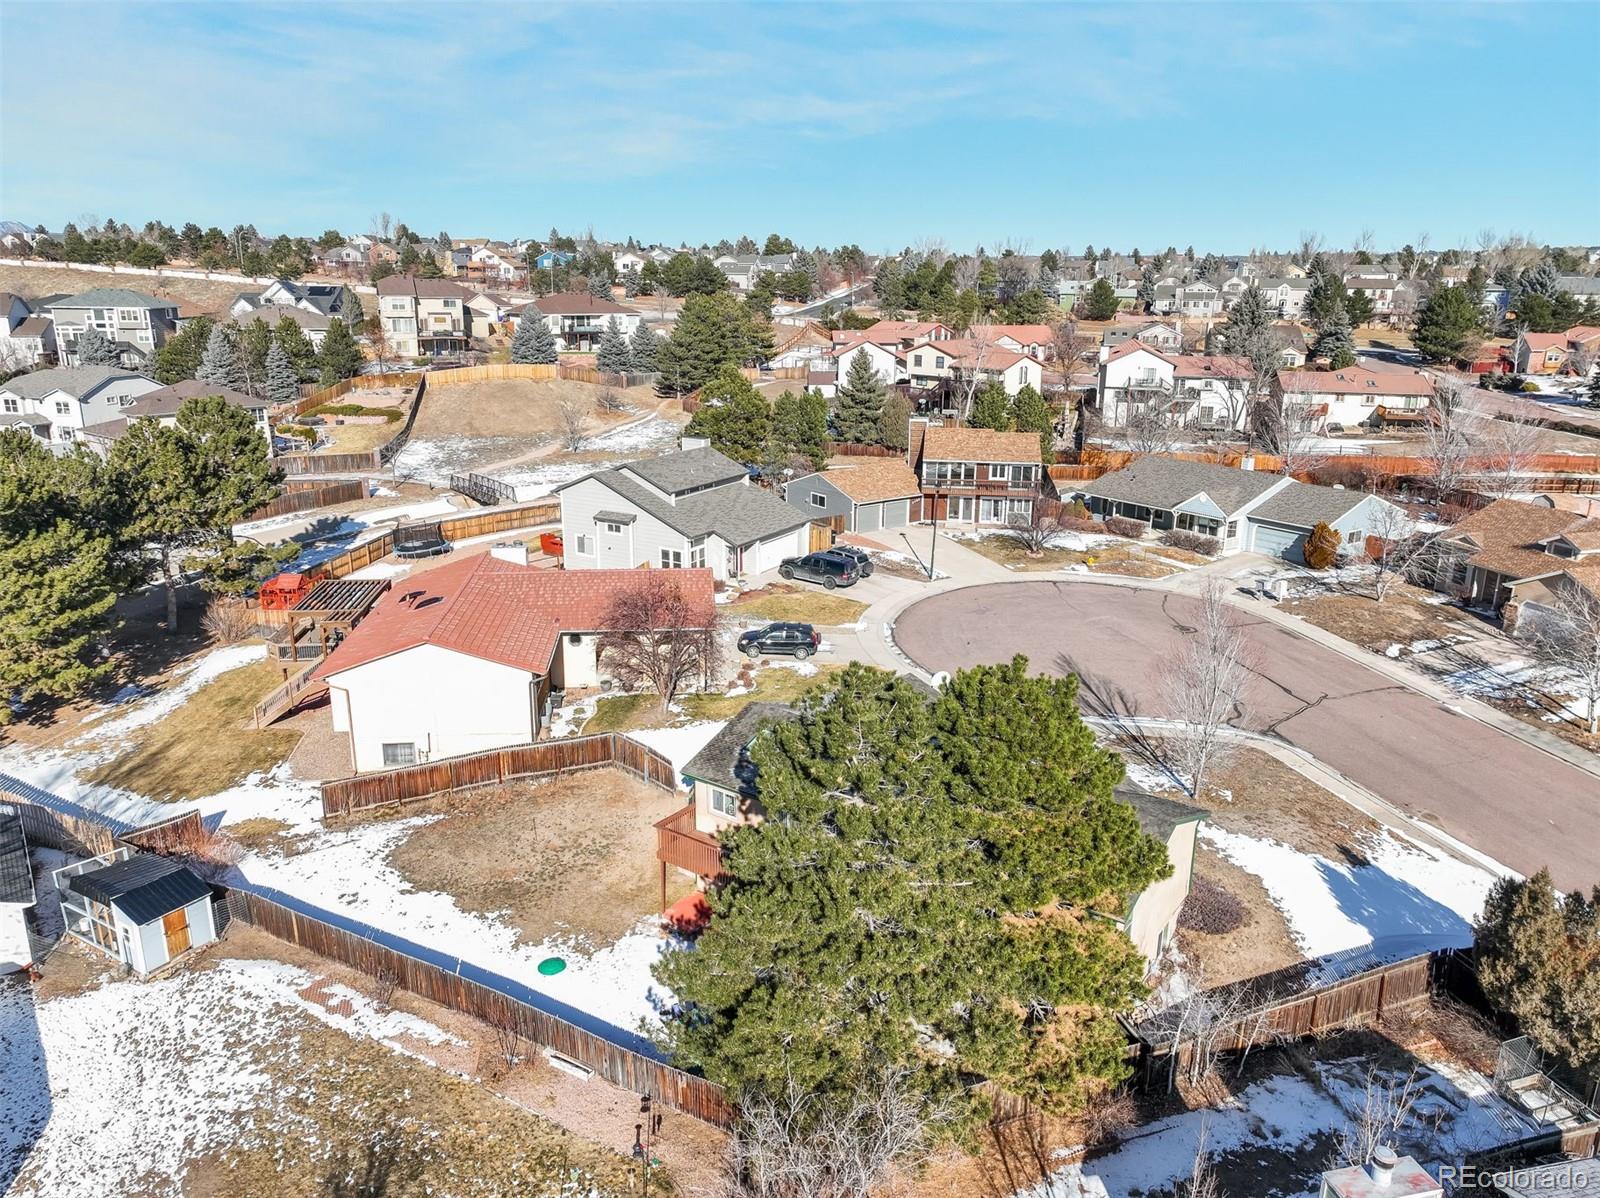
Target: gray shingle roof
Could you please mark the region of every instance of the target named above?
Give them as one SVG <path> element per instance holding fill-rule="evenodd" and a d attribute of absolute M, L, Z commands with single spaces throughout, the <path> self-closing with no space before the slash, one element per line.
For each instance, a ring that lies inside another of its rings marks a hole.
<path fill-rule="evenodd" d="M 798 713 L 783 703 L 757 702 L 747 706 L 713 737 L 683 769 L 685 775 L 715 785 L 731 789 L 747 797 L 756 797 L 755 768 L 744 751 L 762 723 L 796 719 Z"/>
<path fill-rule="evenodd" d="M 118 307 L 127 308 L 175 309 L 180 305 L 176 300 L 164 299 L 126 288 L 109 287 L 92 289 L 52 302 L 51 307 L 72 308 Z"/>
<path fill-rule="evenodd" d="M 744 546 L 809 524 L 810 517 L 795 507 L 758 487 L 729 484 L 679 498 L 675 505 L 663 499 L 623 473 L 629 466 L 586 476 L 599 481 L 629 503 L 689 538 L 715 533 L 734 546 Z"/>
<path fill-rule="evenodd" d="M 19 376 L 0 385 L 0 389 L 27 399 L 40 399 L 58 390 L 79 398 L 110 379 L 139 377 L 137 372 L 119 367 L 97 366 L 77 366 L 52 368 Z"/>
<path fill-rule="evenodd" d="M 1145 792 L 1132 785 L 1125 784 L 1116 788 L 1114 796 L 1133 807 L 1142 831 L 1164 842 L 1169 838 L 1173 830 L 1182 823 L 1205 818 L 1209 813 L 1201 808 Z"/>
<path fill-rule="evenodd" d="M 0 804 L 0 903 L 33 904 L 35 895 L 28 849 L 23 830 L 20 812 L 16 806 L 9 804 Z"/>
<path fill-rule="evenodd" d="M 740 480 L 746 476 L 747 469 L 709 446 L 663 455 L 630 463 L 627 469 L 667 494 L 679 495 L 699 487 Z"/>
<path fill-rule="evenodd" d="M 1309 528 L 1320 522 L 1331 522 L 1341 517 L 1368 497 L 1362 492 L 1294 482 L 1284 490 L 1271 496 L 1258 508 L 1251 511 L 1249 518 L 1263 520 Z"/>
<path fill-rule="evenodd" d="M 198 875 L 174 860 L 147 854 L 138 855 L 67 879 L 70 889 L 91 899 L 114 906 L 136 924 L 144 925 L 211 895 L 211 889 Z"/>
<path fill-rule="evenodd" d="M 1218 465 L 1151 456 L 1146 456 L 1085 485 L 1082 492 L 1092 496 L 1169 510 L 1203 492 L 1226 513 L 1235 512 L 1283 481 L 1281 476 Z"/>

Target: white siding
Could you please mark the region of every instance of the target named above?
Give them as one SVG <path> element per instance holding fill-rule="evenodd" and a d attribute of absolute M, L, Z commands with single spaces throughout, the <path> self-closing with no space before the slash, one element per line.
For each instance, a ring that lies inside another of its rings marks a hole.
<path fill-rule="evenodd" d="M 748 568 L 755 572 L 775 569 L 784 558 L 804 554 L 809 546 L 809 524 L 794 531 L 763 541 L 747 550 L 747 564 L 753 553 L 756 563 Z"/>
<path fill-rule="evenodd" d="M 476 658 L 433 645 L 421 645 L 339 673 L 329 679 L 337 728 L 341 701 L 349 703 L 344 722 L 350 734 L 354 767 L 358 773 L 384 769 L 383 744 L 414 744 L 418 762 L 534 741 L 537 731 L 535 676 L 531 671 Z"/>

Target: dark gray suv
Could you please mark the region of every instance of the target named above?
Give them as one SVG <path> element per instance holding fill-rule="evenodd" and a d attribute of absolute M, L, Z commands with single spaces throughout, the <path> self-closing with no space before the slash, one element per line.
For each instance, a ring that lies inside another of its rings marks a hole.
<path fill-rule="evenodd" d="M 854 585 L 861 574 L 854 560 L 828 552 L 817 552 L 798 557 L 784 558 L 779 567 L 779 575 L 786 580 L 800 579 L 819 583 L 827 589 Z"/>

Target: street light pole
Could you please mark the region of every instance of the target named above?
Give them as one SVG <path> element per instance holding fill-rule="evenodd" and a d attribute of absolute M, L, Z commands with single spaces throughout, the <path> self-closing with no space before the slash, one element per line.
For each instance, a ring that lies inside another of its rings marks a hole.
<path fill-rule="evenodd" d="M 928 563 L 928 577 L 931 582 L 935 576 L 934 561 L 936 549 L 939 512 L 939 493 L 936 486 L 933 493 L 933 520 Z"/>

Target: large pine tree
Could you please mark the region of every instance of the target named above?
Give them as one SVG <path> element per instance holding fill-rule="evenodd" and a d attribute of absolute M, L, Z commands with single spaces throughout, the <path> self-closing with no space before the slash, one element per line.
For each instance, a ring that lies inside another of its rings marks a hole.
<path fill-rule="evenodd" d="M 215 323 L 209 316 L 198 316 L 186 322 L 180 330 L 155 352 L 152 372 L 157 381 L 168 385 L 195 377 L 198 370 Z"/>
<path fill-rule="evenodd" d="M 336 319 L 331 322 L 318 353 L 319 378 L 322 385 L 327 386 L 355 376 L 359 373 L 366 360 L 343 320 Z"/>
<path fill-rule="evenodd" d="M 1003 387 L 999 382 L 991 381 L 980 389 L 974 400 L 969 422 L 972 427 L 1008 432 L 1012 427 L 1010 405 Z"/>
<path fill-rule="evenodd" d="M 121 350 L 99 330 L 90 325 L 77 339 L 74 351 L 79 365 L 86 366 L 107 366 L 114 367 L 120 365 L 121 357 Z"/>
<path fill-rule="evenodd" d="M 299 377 L 293 362 L 281 343 L 275 339 L 266 355 L 265 366 L 265 396 L 277 405 L 292 402 L 299 397 Z"/>
<path fill-rule="evenodd" d="M 1230 309 L 1227 320 L 1219 329 L 1228 353 L 1243 354 L 1247 345 L 1265 329 L 1271 325 L 1275 315 L 1264 293 L 1257 283 L 1251 282 Z"/>
<path fill-rule="evenodd" d="M 212 328 L 195 378 L 200 382 L 242 393 L 248 391 L 248 378 L 234 330 L 227 326 L 217 325 Z"/>
<path fill-rule="evenodd" d="M 709 437 L 713 448 L 746 465 L 760 465 L 769 461 L 772 411 L 767 400 L 757 392 L 736 366 L 729 364 L 722 367 L 714 378 L 701 389 L 698 406 L 685 431 L 688 435 Z"/>
<path fill-rule="evenodd" d="M 1312 348 L 1312 357 L 1326 359 L 1330 369 L 1339 371 L 1356 363 L 1355 346 L 1350 325 L 1342 304 L 1335 306 L 1325 317 L 1323 326 Z"/>
<path fill-rule="evenodd" d="M 848 442 L 871 443 L 877 441 L 878 425 L 887 393 L 886 384 L 874 369 L 869 354 L 859 351 L 853 357 L 844 382 L 838 388 L 834 405 L 834 423 L 841 439 Z"/>
<path fill-rule="evenodd" d="M 317 351 L 296 321 L 291 317 L 283 316 L 274 330 L 275 340 L 284 350 L 290 361 L 300 382 L 313 382 L 318 375 Z"/>
<path fill-rule="evenodd" d="M 632 361 L 628 343 L 621 331 L 616 317 L 612 316 L 608 319 L 597 350 L 596 365 L 600 371 L 610 374 L 626 374 L 631 369 Z"/>
<path fill-rule="evenodd" d="M 629 342 L 629 352 L 633 373 L 650 373 L 656 370 L 660 340 L 642 319 L 637 326 Z"/>
<path fill-rule="evenodd" d="M 532 364 L 553 365 L 558 361 L 559 353 L 554 335 L 550 332 L 545 316 L 530 304 L 520 317 L 510 348 L 511 362 L 519 364 Z"/>
<path fill-rule="evenodd" d="M 670 336 L 658 347 L 656 368 L 662 375 L 661 383 L 681 395 L 691 392 L 706 384 L 723 365 L 752 363 L 762 357 L 764 337 L 770 349 L 771 326 L 758 325 L 733 295 L 719 293 L 706 295 L 689 295 Z"/>
<path fill-rule="evenodd" d="M 1024 385 L 1013 399 L 1011 406 L 1011 424 L 1019 431 L 1031 431 L 1039 434 L 1041 461 L 1047 463 L 1053 460 L 1055 425 L 1054 413 L 1040 392 L 1030 385 Z"/>
<path fill-rule="evenodd" d="M 769 459 L 776 466 L 792 466 L 801 470 L 816 470 L 824 467 L 827 454 L 827 401 L 818 392 L 807 390 L 798 395 L 788 391 L 783 392 L 773 404 Z"/>
<path fill-rule="evenodd" d="M 1119 300 L 1111 283 L 1106 278 L 1100 278 L 1095 281 L 1084 302 L 1085 316 L 1089 319 L 1099 321 L 1109 320 L 1115 317 L 1119 306 Z"/>
<path fill-rule="evenodd" d="M 803 700 L 798 720 L 766 727 L 751 748 L 765 821 L 724 834 L 726 881 L 712 898 L 713 916 L 693 951 L 668 954 L 656 971 L 680 1002 L 664 1034 L 675 1060 L 739 1092 L 794 1080 L 811 1093 L 834 1093 L 865 1069 L 904 1067 L 921 1090 L 979 1107 L 969 1086 L 975 1076 L 1048 1107 L 1074 1108 L 1124 1077 L 1124 1037 L 1115 1018 L 1143 996 L 1143 961 L 1123 932 L 1090 911 L 1121 911 L 1127 898 L 1169 872 L 1164 846 L 1141 833 L 1134 812 L 1111 793 L 1124 774 L 1120 758 L 1098 746 L 1076 707 L 1076 680 L 1030 677 L 1021 657 L 1007 665 L 963 671 L 931 705 L 905 678 L 857 664 L 848 667 L 826 693 Z"/>
<path fill-rule="evenodd" d="M 1413 343 L 1418 353 L 1428 362 L 1445 363 L 1458 359 L 1475 350 L 1481 338 L 1481 311 L 1463 287 L 1440 287 L 1435 289 L 1418 311 L 1413 332 Z"/>

